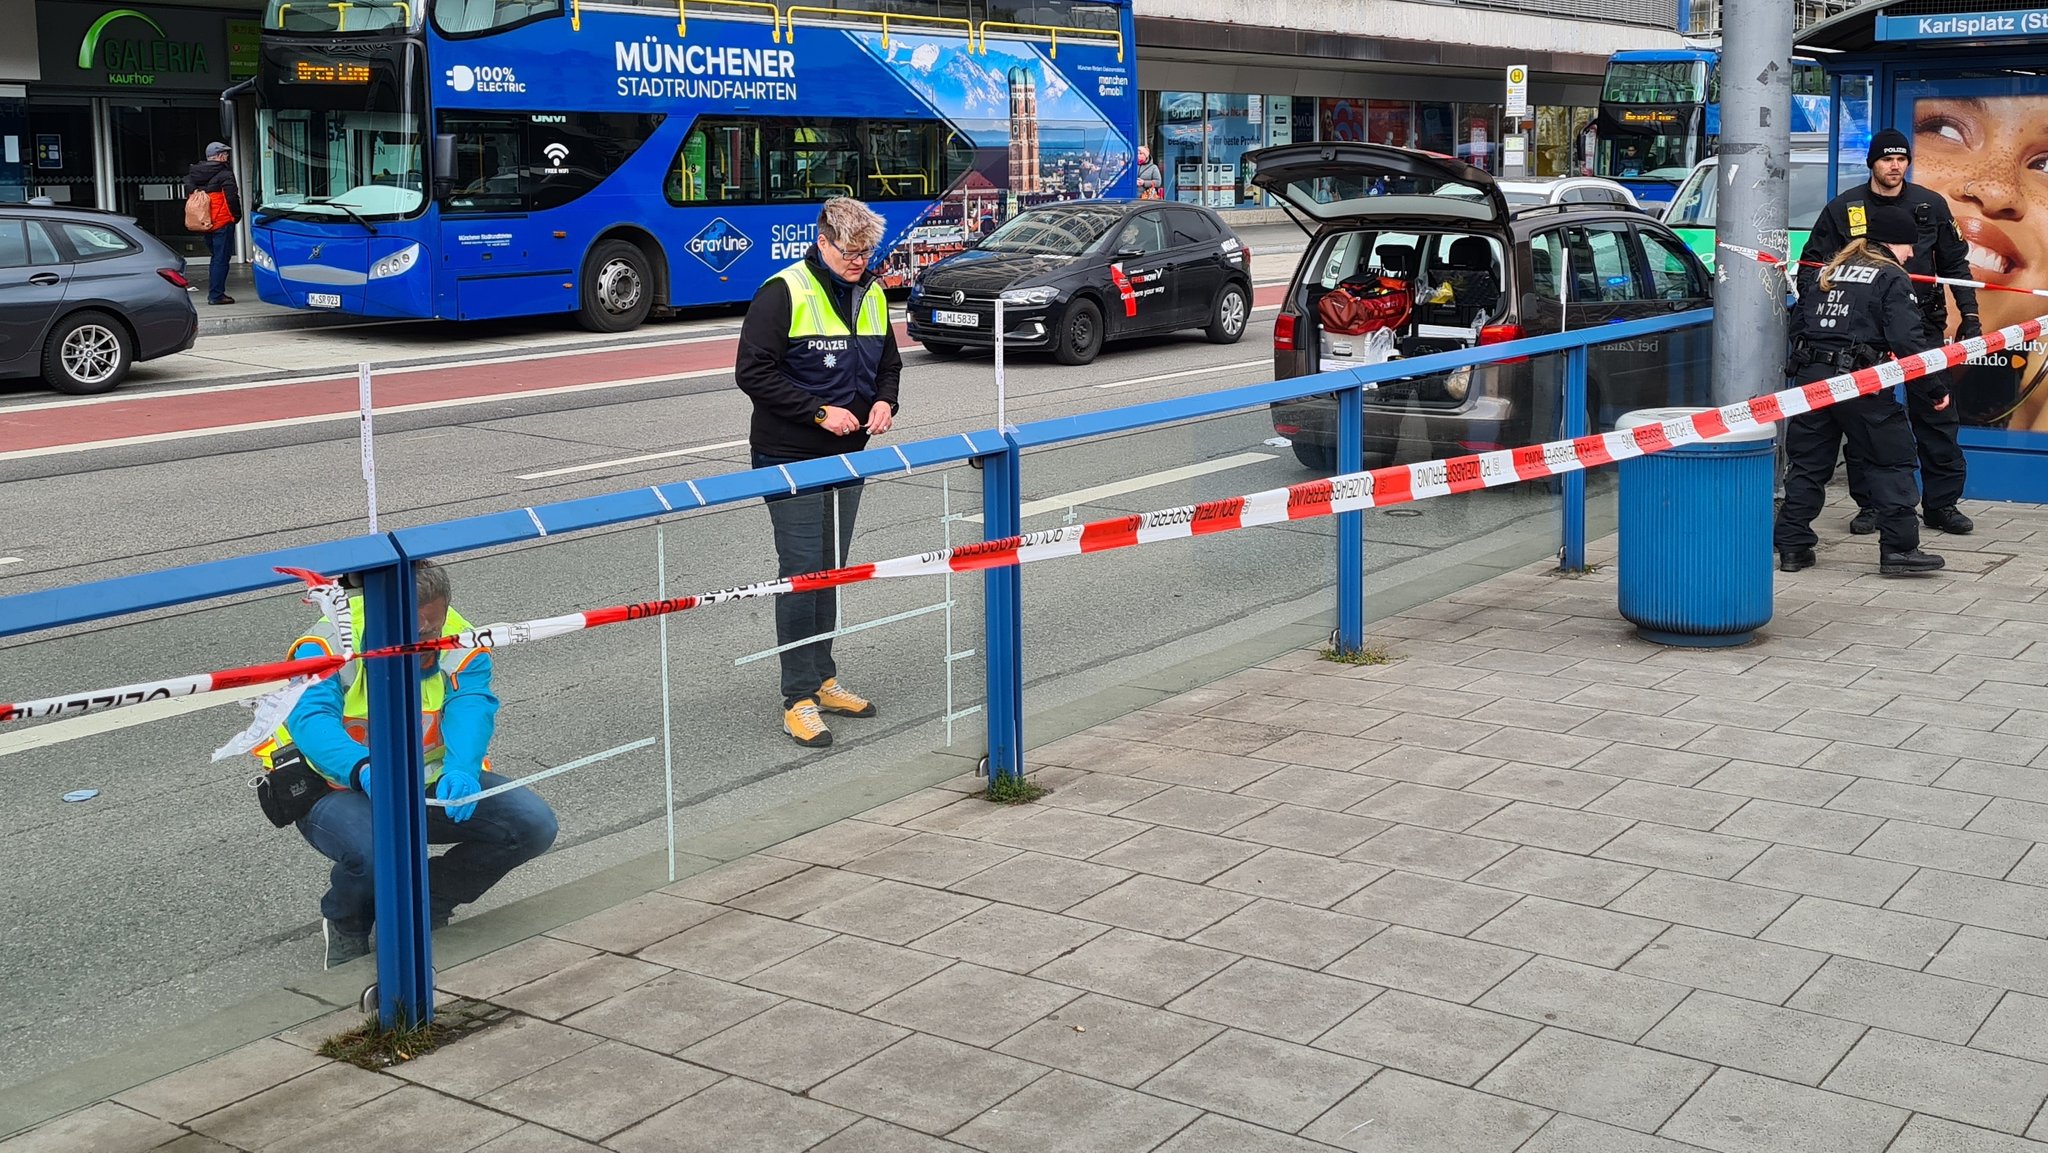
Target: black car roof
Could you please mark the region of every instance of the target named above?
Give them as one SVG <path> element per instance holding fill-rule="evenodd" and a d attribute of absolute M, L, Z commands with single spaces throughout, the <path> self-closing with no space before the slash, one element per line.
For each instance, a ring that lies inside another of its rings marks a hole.
<path fill-rule="evenodd" d="M 101 221 L 113 220 L 133 223 L 136 218 L 116 211 L 96 208 L 73 207 L 51 204 L 33 204 L 9 203 L 0 205 L 0 216 L 16 217 L 21 216 L 33 216 L 37 217 L 64 216 Z"/>

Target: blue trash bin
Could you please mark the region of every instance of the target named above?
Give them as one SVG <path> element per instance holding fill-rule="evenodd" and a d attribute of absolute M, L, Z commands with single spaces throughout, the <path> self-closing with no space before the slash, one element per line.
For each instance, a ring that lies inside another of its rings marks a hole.
<path fill-rule="evenodd" d="M 1766 426 L 1619 462 L 1619 521 L 1618 594 L 1620 614 L 1635 625 L 1642 639 L 1673 646 L 1718 647 L 1742 644 L 1773 615 L 1774 570 L 1772 545 L 1775 431 Z M 1708 410 L 1672 407 L 1631 411 L 1617 420 L 1617 430 L 1658 423 Z"/>

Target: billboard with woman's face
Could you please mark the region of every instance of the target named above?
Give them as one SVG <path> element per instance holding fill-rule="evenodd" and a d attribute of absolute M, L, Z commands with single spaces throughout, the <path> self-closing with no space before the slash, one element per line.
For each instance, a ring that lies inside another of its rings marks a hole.
<path fill-rule="evenodd" d="M 1969 246 L 1970 279 L 2013 288 L 2048 290 L 2048 93 L 2014 94 L 2017 82 L 1952 81 L 1901 88 L 1901 105 L 1909 109 L 1913 148 L 1912 180 L 1944 195 L 1953 211 L 1958 231 Z M 2025 348 L 1988 356 L 1953 375 L 1952 382 L 1965 424 L 2048 433 L 2048 346 L 2038 340 Z M 1983 328 L 1988 331 L 2048 313 L 2048 297 L 1980 290 L 1977 299 Z M 1951 306 L 1949 336 L 1953 336 L 1957 316 Z"/>

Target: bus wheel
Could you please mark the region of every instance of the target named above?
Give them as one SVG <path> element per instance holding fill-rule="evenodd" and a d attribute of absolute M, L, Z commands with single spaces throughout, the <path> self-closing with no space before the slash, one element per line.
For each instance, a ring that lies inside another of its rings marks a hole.
<path fill-rule="evenodd" d="M 584 266 L 578 321 L 585 329 L 596 332 L 622 332 L 636 328 L 646 319 L 652 303 L 651 280 L 647 259 L 637 247 L 624 241 L 610 240 L 599 243 L 589 253 Z"/>

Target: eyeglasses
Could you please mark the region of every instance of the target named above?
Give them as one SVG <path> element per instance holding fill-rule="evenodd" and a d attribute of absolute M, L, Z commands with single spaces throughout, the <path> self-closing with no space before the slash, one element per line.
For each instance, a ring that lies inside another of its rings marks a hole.
<path fill-rule="evenodd" d="M 861 249 L 850 249 L 843 246 L 837 241 L 826 238 L 821 235 L 821 239 L 825 239 L 842 258 L 849 262 L 857 262 L 865 265 L 872 257 L 875 251 L 873 247 Z"/>

